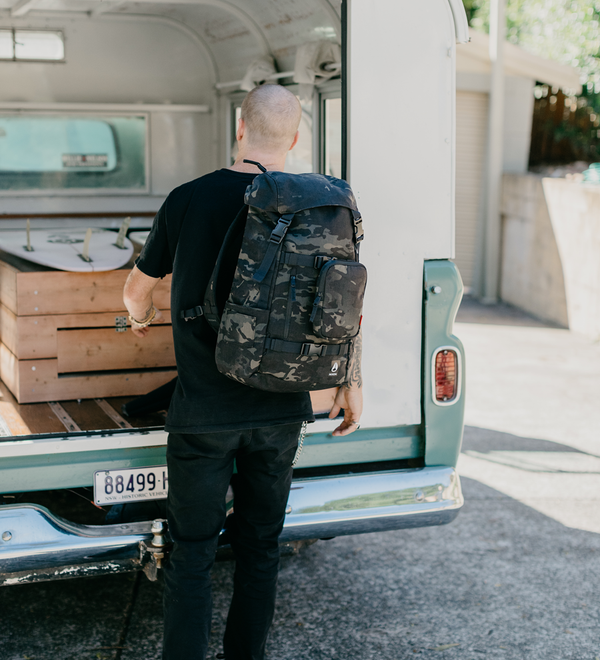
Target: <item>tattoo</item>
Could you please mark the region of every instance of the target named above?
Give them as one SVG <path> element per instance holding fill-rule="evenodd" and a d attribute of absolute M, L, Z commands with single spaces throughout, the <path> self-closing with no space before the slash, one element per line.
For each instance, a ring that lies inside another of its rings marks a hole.
<path fill-rule="evenodd" d="M 139 321 L 132 317 L 133 321 L 139 325 L 143 325 L 150 319 L 153 314 L 154 309 L 154 305 L 152 303 L 149 308 L 145 312 L 143 320 L 139 320 Z"/>
<path fill-rule="evenodd" d="M 151 303 L 144 316 L 144 322 L 149 318 L 153 311 L 154 307 L 153 303 Z"/>
<path fill-rule="evenodd" d="M 344 386 L 348 389 L 358 389 L 362 388 L 361 362 L 362 352 L 362 328 L 353 343 L 353 349 L 348 368 L 346 380 Z"/>

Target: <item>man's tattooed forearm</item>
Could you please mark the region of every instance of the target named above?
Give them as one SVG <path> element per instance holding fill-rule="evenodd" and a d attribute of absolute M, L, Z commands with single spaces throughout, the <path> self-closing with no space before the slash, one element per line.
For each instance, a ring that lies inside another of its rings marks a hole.
<path fill-rule="evenodd" d="M 348 389 L 362 388 L 361 362 L 362 352 L 362 329 L 356 338 L 355 338 L 353 346 L 353 351 L 348 369 L 346 381 L 344 385 Z"/>

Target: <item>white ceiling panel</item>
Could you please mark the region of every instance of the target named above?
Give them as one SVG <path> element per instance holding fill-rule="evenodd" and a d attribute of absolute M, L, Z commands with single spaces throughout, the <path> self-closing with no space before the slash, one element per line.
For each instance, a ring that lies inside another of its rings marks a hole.
<path fill-rule="evenodd" d="M 124 14 L 160 16 L 177 21 L 195 32 L 211 51 L 221 80 L 240 79 L 251 61 L 269 53 L 275 57 L 279 70 L 293 69 L 296 47 L 300 44 L 325 38 L 341 41 L 339 16 L 341 0 L 182 0 L 174 2 L 155 0 L 136 2 L 116 0 L 0 0 L 0 10 L 4 9 L 0 18 L 0 25 L 26 22 L 40 26 L 40 18 L 51 13 L 77 12 L 88 13 L 92 17 Z M 21 14 L 17 17 L 11 17 L 11 8 Z"/>

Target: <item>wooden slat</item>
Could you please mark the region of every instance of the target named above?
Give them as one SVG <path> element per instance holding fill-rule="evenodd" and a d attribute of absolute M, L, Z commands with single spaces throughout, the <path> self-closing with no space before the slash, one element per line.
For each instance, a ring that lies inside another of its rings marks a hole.
<path fill-rule="evenodd" d="M 78 432 L 82 430 L 75 422 L 62 405 L 57 402 L 49 402 L 48 404 L 50 408 L 68 432 Z"/>
<path fill-rule="evenodd" d="M 107 416 L 121 428 L 133 428 L 133 426 L 122 417 L 105 399 L 95 399 L 95 402 Z"/>
<path fill-rule="evenodd" d="M 127 420 L 136 428 L 154 426 L 163 426 L 165 422 L 165 414 L 158 412 L 156 413 L 147 413 L 142 415 L 132 416 L 128 416 Z M 115 411 L 121 411 L 122 405 L 134 399 L 136 397 L 110 397 L 105 400 L 108 402 Z"/>
<path fill-rule="evenodd" d="M 18 272 L 16 268 L 5 262 L 0 259 L 0 299 L 5 305 L 11 309 L 16 309 L 17 305 L 17 282 L 16 277 Z"/>
<path fill-rule="evenodd" d="M 62 401 L 62 405 L 65 410 L 71 417 L 80 429 L 85 431 L 98 430 L 113 430 L 120 427 L 98 407 L 93 399 L 81 399 L 79 400 Z"/>
<path fill-rule="evenodd" d="M 24 435 L 28 435 L 32 432 L 27 424 L 26 424 L 16 408 L 13 404 L 5 401 L 0 401 L 0 414 L 5 421 L 9 429 L 12 436 Z"/>
<path fill-rule="evenodd" d="M 131 270 L 131 264 L 118 270 L 96 273 L 80 273 L 60 271 L 39 266 L 5 253 L 0 253 L 0 302 L 18 316 L 82 313 L 115 312 L 123 309 L 122 295 L 125 282 Z M 166 309 L 170 308 L 170 274 L 159 282 L 154 292 L 154 301 L 157 307 Z"/>
<path fill-rule="evenodd" d="M 144 370 L 118 373 L 70 375 L 59 377 L 57 359 L 31 360 L 18 360 L 4 345 L 0 343 L 0 377 L 21 404 L 47 401 L 70 400 L 81 398 L 105 398 L 111 396 L 133 396 L 145 394 L 173 379 L 176 375 L 175 369 L 167 369 L 158 371 Z"/>
<path fill-rule="evenodd" d="M 0 304 L 0 339 L 11 351 L 15 356 L 19 357 L 19 340 L 18 317 L 4 305 Z M 0 264 L 0 278 L 2 270 Z M 41 339 L 44 344 L 44 339 L 42 335 Z"/>
<path fill-rule="evenodd" d="M 7 422 L 11 431 L 15 436 L 42 433 L 51 433 L 63 431 L 64 427 L 49 407 L 47 403 L 19 404 L 4 383 L 0 382 L 0 411 Z"/>
<path fill-rule="evenodd" d="M 101 328 L 59 330 L 57 334 L 58 356 L 58 370 L 59 374 L 90 372 L 112 370 L 175 367 L 175 357 L 172 339 L 172 331 L 170 326 L 156 326 L 143 338 L 136 337 L 132 332 L 116 333 L 115 329 Z"/>
<path fill-rule="evenodd" d="M 122 293 L 129 271 L 116 270 L 100 273 L 77 273 L 54 271 L 43 273 L 18 273 L 17 278 L 17 306 L 12 311 L 19 315 L 46 315 L 58 313 L 68 314 L 75 313 L 94 313 L 122 310 Z M 159 282 L 153 294 L 155 305 L 160 308 L 170 308 L 170 277 L 168 276 Z"/>
<path fill-rule="evenodd" d="M 4 305 L 0 305 L 0 339 L 18 359 L 58 358 L 58 347 L 57 334 L 61 329 L 82 328 L 110 328 L 115 329 L 118 317 L 127 319 L 128 312 L 124 309 L 117 312 L 113 312 L 86 314 L 62 314 L 43 316 L 17 316 Z M 170 324 L 171 319 L 170 309 L 162 310 L 165 322 L 153 324 L 154 327 Z M 117 343 L 121 337 L 117 335 L 130 333 L 130 322 L 126 320 L 128 330 L 124 333 L 115 333 L 114 339 Z"/>

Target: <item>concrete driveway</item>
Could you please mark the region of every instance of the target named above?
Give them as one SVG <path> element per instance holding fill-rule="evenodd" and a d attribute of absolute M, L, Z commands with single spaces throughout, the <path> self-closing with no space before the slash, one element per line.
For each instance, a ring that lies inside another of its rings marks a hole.
<path fill-rule="evenodd" d="M 450 526 L 333 539 L 307 547 L 298 556 L 282 559 L 277 615 L 268 648 L 270 660 L 400 660 L 417 656 L 442 660 L 474 660 L 485 657 L 512 660 L 600 660 L 600 416 L 596 380 L 600 365 L 600 344 L 542 324 L 505 306 L 486 308 L 467 300 L 462 306 L 456 330 L 467 349 L 467 426 L 460 464 L 466 503 L 458 519 Z M 161 618 L 161 583 L 149 583 L 143 576 L 124 575 L 0 589 L 0 660 L 152 660 L 160 658 Z M 214 569 L 213 647 L 209 658 L 219 651 L 232 581 L 232 563 L 221 563 Z"/>

